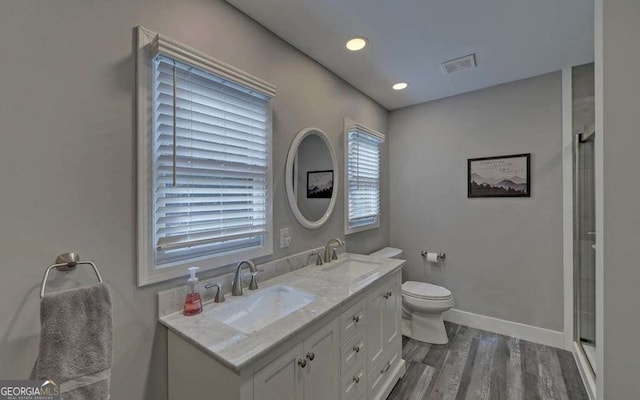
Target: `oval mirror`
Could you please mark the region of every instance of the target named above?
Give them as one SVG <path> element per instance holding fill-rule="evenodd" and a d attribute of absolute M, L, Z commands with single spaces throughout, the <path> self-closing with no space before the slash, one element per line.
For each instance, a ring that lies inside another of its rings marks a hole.
<path fill-rule="evenodd" d="M 322 226 L 330 217 L 336 202 L 338 183 L 338 167 L 333 148 L 327 135 L 317 128 L 310 127 L 304 129 L 297 134 L 292 143 L 287 156 L 285 182 L 288 200 L 293 214 L 300 224 L 309 229 L 316 229 Z"/>

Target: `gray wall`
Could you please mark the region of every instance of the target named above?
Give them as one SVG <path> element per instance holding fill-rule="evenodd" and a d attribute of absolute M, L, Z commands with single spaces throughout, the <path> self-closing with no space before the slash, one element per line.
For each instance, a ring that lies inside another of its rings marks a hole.
<path fill-rule="evenodd" d="M 596 170 L 597 206 L 598 248 L 597 273 L 604 274 L 597 277 L 602 292 L 598 293 L 603 300 L 597 312 L 599 322 L 598 339 L 598 400 L 616 400 L 637 399 L 640 392 L 640 349 L 637 343 L 640 326 L 638 292 L 640 281 L 640 265 L 638 254 L 640 238 L 640 113 L 638 66 L 640 62 L 640 54 L 637 50 L 640 36 L 640 2 L 635 0 L 596 1 L 596 109 L 597 135 L 601 132 L 601 140 L 596 142 Z"/>
<path fill-rule="evenodd" d="M 166 395 L 166 371 L 165 332 L 156 322 L 156 292 L 183 282 L 175 281 L 140 289 L 136 287 L 135 206 L 135 145 L 133 27 L 139 24 L 176 39 L 276 84 L 279 92 L 274 104 L 274 230 L 290 225 L 293 239 L 290 249 L 275 250 L 272 259 L 320 245 L 332 237 L 343 236 L 343 189 L 339 187 L 339 198 L 332 218 L 320 230 L 308 231 L 297 224 L 289 210 L 284 187 L 284 165 L 289 144 L 297 132 L 306 126 L 317 126 L 329 135 L 342 161 L 343 118 L 347 116 L 386 133 L 388 111 L 227 4 L 217 0 L 118 0 L 114 1 L 56 0 L 0 1 L 0 88 L 0 184 L 0 255 L 0 378 L 27 378 L 37 352 L 39 328 L 38 287 L 45 267 L 60 253 L 71 249 L 96 262 L 113 291 L 114 303 L 115 346 L 112 393 L 113 399 L 164 399 Z M 381 229 L 348 237 L 349 250 L 369 251 L 389 244 L 388 213 L 383 213 Z M 66 284 L 74 280 L 89 281 L 90 275 L 83 269 L 56 279 Z M 383 186 L 389 173 L 384 165 Z M 383 207 L 388 207 L 388 196 L 383 197 Z"/>
<path fill-rule="evenodd" d="M 457 309 L 535 326 L 563 331 L 562 212 L 561 143 L 561 74 L 557 72 L 394 111 L 390 115 L 391 244 L 404 249 L 408 264 L 404 278 L 441 284 L 453 291 Z M 495 199 L 467 198 L 467 158 L 532 152 L 532 198 Z M 446 260 L 435 268 L 423 260 L 419 252 L 423 250 L 447 252 Z"/>

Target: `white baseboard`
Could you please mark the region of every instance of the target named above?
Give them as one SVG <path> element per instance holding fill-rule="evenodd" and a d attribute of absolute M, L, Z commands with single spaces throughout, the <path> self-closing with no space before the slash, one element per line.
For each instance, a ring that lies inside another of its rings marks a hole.
<path fill-rule="evenodd" d="M 454 323 L 467 326 L 478 329 L 508 336 L 528 341 L 561 349 L 565 349 L 565 336 L 563 332 L 551 330 L 496 318 L 455 309 L 451 309 L 443 314 L 444 320 Z"/>

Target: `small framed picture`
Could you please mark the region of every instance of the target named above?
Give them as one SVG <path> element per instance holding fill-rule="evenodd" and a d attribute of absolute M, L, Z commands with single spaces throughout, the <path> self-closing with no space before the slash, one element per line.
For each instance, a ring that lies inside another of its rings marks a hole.
<path fill-rule="evenodd" d="M 468 159 L 468 198 L 491 197 L 531 197 L 530 184 L 530 153 L 514 155 Z"/>
<path fill-rule="evenodd" d="M 333 170 L 326 170 L 322 171 L 307 171 L 307 198 L 331 198 L 333 193 Z"/>

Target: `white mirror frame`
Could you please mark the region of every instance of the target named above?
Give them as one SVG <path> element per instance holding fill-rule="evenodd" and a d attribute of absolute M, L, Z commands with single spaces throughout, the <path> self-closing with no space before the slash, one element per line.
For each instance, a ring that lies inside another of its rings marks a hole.
<path fill-rule="evenodd" d="M 313 127 L 309 127 L 300 131 L 293 140 L 287 156 L 285 171 L 285 183 L 288 201 L 291 209 L 297 221 L 304 227 L 310 229 L 317 229 L 324 225 L 331 215 L 336 204 L 339 185 L 339 175 L 338 164 L 334 150 L 330 140 L 326 134 L 320 129 Z M 292 175 L 294 165 L 299 146 L 304 138 L 314 134 L 319 136 L 327 146 L 331 155 L 334 174 L 333 191 L 329 206 L 322 217 L 316 221 L 310 221 L 302 214 L 297 204 Z"/>

